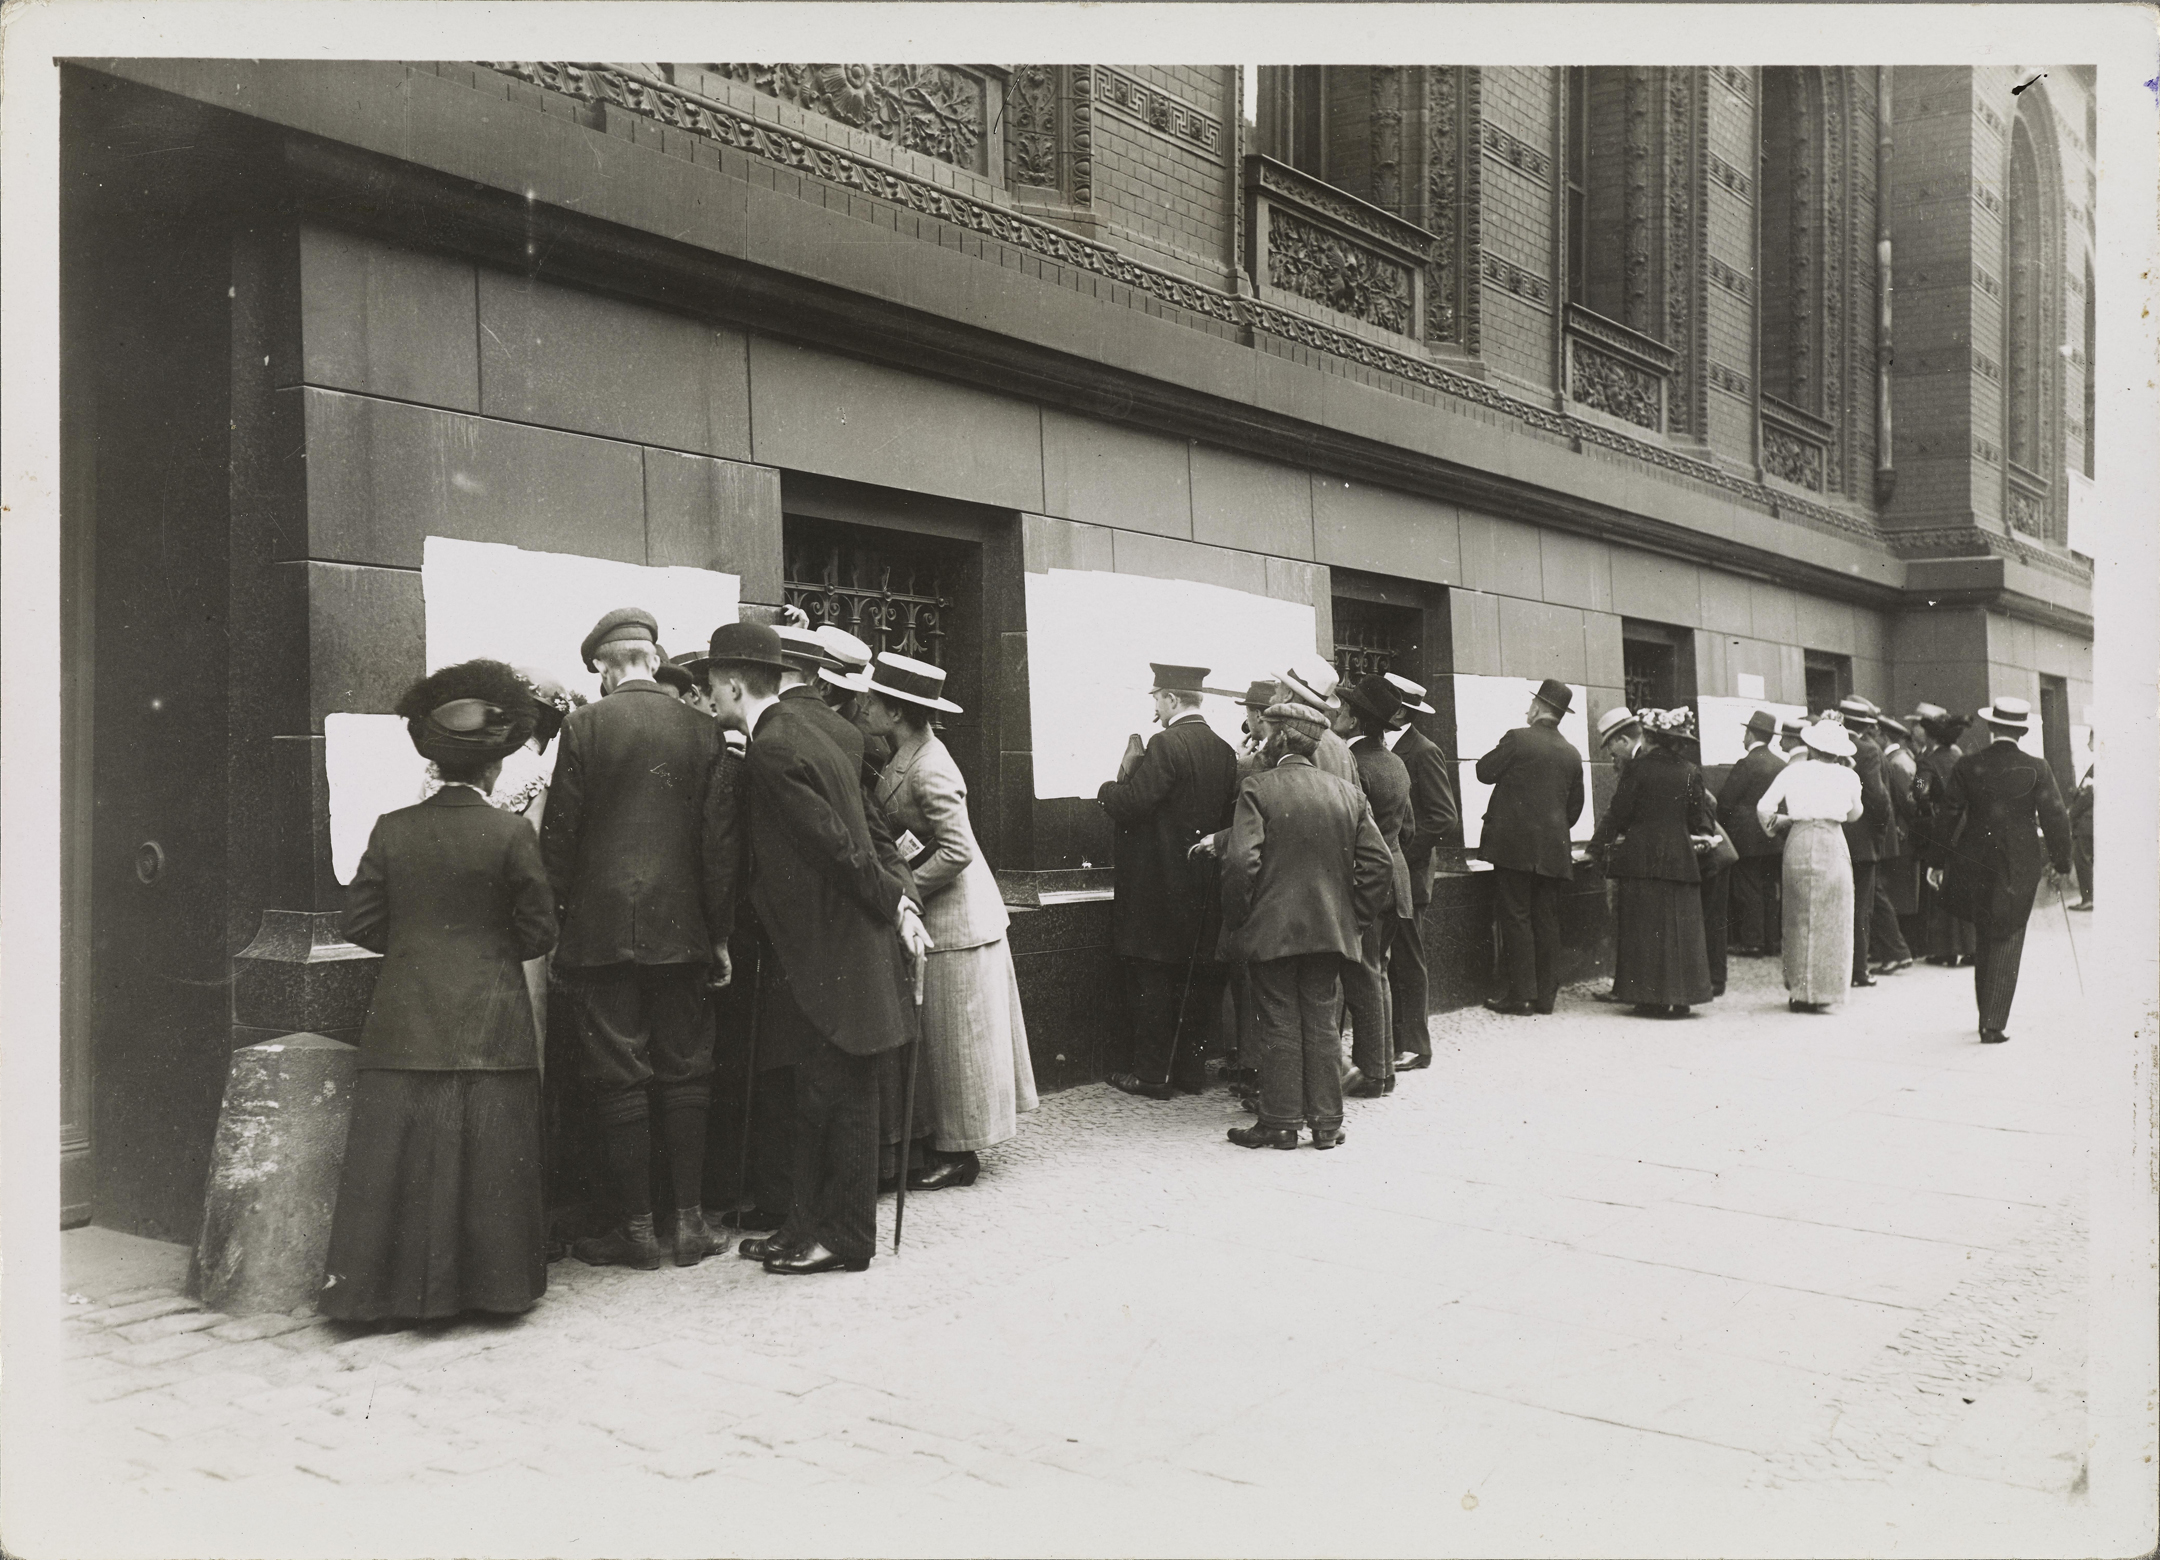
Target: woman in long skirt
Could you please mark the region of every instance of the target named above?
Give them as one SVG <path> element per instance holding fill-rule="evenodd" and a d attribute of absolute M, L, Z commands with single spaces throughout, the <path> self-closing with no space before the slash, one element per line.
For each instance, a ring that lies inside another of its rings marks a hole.
<path fill-rule="evenodd" d="M 1623 767 L 1614 797 L 1589 846 L 1602 857 L 1618 891 L 1614 1000 L 1634 1004 L 1637 1014 L 1679 1018 L 1714 996 L 1704 928 L 1699 851 L 1715 841 L 1714 811 L 1698 768 L 1684 756 L 1683 748 L 1693 740 L 1691 711 L 1640 711 L 1646 745 Z"/>
<path fill-rule="evenodd" d="M 429 799 L 379 818 L 349 892 L 343 930 L 353 942 L 385 955 L 360 1040 L 359 1073 L 319 1307 L 324 1316 L 351 1321 L 425 1320 L 475 1310 L 512 1314 L 530 1309 L 546 1286 L 537 1036 L 523 963 L 553 949 L 558 929 L 536 834 L 524 820 L 487 804 L 505 757 L 525 745 L 538 717 L 531 690 L 507 665 L 477 660 L 443 669 L 414 687 L 397 706 L 419 751 L 436 765 L 445 785 Z"/>
<path fill-rule="evenodd" d="M 1854 743 L 1839 724 L 1822 722 L 1805 727 L 1806 758 L 1791 760 L 1758 801 L 1757 820 L 1768 835 L 1783 834 L 1783 954 L 1785 978 L 1791 1010 L 1818 1012 L 1843 1001 L 1851 985 L 1854 882 L 1842 825 L 1861 817 L 1862 795 L 1858 773 L 1839 760 L 1853 757 Z"/>
<path fill-rule="evenodd" d="M 1017 1135 L 1017 1114 L 1036 1109 L 1037 1097 L 1015 973 L 1005 936 L 1008 918 L 997 883 L 976 841 L 968 816 L 965 783 L 949 752 L 929 727 L 931 711 L 959 712 L 942 694 L 944 672 L 928 663 L 886 652 L 875 657 L 860 710 L 867 731 L 892 741 L 894 752 L 880 776 L 875 794 L 924 899 L 924 924 L 933 942 L 925 973 L 917 1122 L 931 1131 L 929 1162 L 907 1173 L 911 1191 L 971 1185 L 980 1170 L 979 1153 Z"/>

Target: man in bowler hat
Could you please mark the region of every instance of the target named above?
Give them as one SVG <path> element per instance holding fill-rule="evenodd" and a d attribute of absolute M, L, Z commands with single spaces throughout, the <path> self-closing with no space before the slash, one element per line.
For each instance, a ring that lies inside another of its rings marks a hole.
<path fill-rule="evenodd" d="M 1389 672 L 1384 677 L 1402 699 L 1386 744 L 1403 762 L 1411 782 L 1412 821 L 1401 841 L 1411 880 L 1413 914 L 1406 923 L 1398 922 L 1387 958 L 1394 1014 L 1398 1072 L 1430 1067 L 1432 1056 L 1428 1010 L 1429 978 L 1421 920 L 1432 899 L 1436 851 L 1455 837 L 1461 820 L 1454 773 L 1442 749 L 1410 722 L 1413 714 L 1435 715 L 1424 686 Z"/>
<path fill-rule="evenodd" d="M 2064 877 L 2071 871 L 2071 823 L 2050 765 L 2023 752 L 2017 740 L 2031 728 L 2031 707 L 2023 698 L 1999 697 L 1977 717 L 1990 728 L 1990 744 L 1962 758 L 1951 772 L 1945 805 L 1954 820 L 1946 867 L 1929 871 L 1951 912 L 1973 923 L 1975 934 L 1975 990 L 1981 1042 L 2007 1042 L 2006 1028 L 2016 989 L 2026 929 L 2045 865 Z"/>
<path fill-rule="evenodd" d="M 1107 1081 L 1124 1092 L 1167 1101 L 1179 1087 L 1195 1094 L 1205 1088 L 1205 1040 L 1220 1005 L 1226 971 L 1215 955 L 1220 916 L 1214 864 L 1189 858 L 1196 842 L 1228 826 L 1238 778 L 1236 753 L 1204 720 L 1200 706 L 1207 668 L 1152 663 L 1151 696 L 1162 731 L 1144 746 L 1133 736 L 1116 779 L 1101 785 L 1097 798 L 1116 826 L 1115 951 L 1127 962 L 1133 1034 L 1132 1071 L 1116 1073 Z"/>
<path fill-rule="evenodd" d="M 868 1268 L 875 1239 L 879 1095 L 876 1058 L 905 1042 L 904 959 L 926 955 L 930 940 L 901 880 L 881 864 L 866 823 L 856 760 L 825 729 L 833 715 L 816 696 L 782 698 L 781 681 L 791 669 L 773 627 L 737 622 L 714 631 L 707 680 L 718 721 L 749 736 L 750 900 L 775 955 L 763 978 L 761 1022 L 794 1061 L 794 1160 L 786 1222 L 769 1240 L 745 1240 L 741 1252 L 775 1274 L 802 1275 Z"/>
<path fill-rule="evenodd" d="M 1782 939 L 1780 888 L 1782 877 L 1782 843 L 1764 833 L 1755 815 L 1756 804 L 1785 766 L 1769 745 L 1778 728 L 1775 716 L 1759 709 L 1751 714 L 1744 728 L 1745 755 L 1730 770 L 1718 794 L 1717 815 L 1739 854 L 1733 881 L 1737 928 L 1737 954 L 1774 955 L 1781 953 Z"/>
<path fill-rule="evenodd" d="M 716 1245 L 702 1217 L 702 1175 L 715 1041 L 707 1003 L 708 966 L 726 964 L 725 931 L 713 931 L 708 910 L 733 894 L 721 842 L 708 840 L 705 813 L 720 740 L 715 725 L 654 680 L 662 659 L 651 614 L 627 607 L 604 615 L 580 647 L 586 667 L 601 672 L 605 698 L 572 711 L 563 723 L 540 843 L 562 930 L 554 965 L 576 992 L 583 1068 L 593 1085 L 609 1180 L 623 1222 L 601 1235 L 578 1240 L 572 1252 L 585 1262 L 655 1268 L 661 1259 L 649 1187 L 654 1084 L 675 1200 L 674 1251 L 677 1265 L 693 1264 Z"/>
<path fill-rule="evenodd" d="M 1495 915 L 1499 932 L 1502 991 L 1485 1005 L 1504 1014 L 1552 1013 L 1557 996 L 1561 886 L 1572 879 L 1571 830 L 1585 806 L 1582 754 L 1556 729 L 1573 702 L 1571 690 L 1558 680 L 1544 679 L 1528 707 L 1525 726 L 1511 730 L 1475 765 L 1478 780 L 1493 788 L 1483 823 L 1479 853 L 1494 866 Z"/>

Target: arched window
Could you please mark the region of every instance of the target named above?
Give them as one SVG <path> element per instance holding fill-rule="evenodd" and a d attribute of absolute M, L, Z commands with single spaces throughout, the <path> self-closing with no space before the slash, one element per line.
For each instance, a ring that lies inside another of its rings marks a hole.
<path fill-rule="evenodd" d="M 2006 243 L 2007 275 L 2004 340 L 2007 450 L 2010 460 L 2036 475 L 2049 476 L 2041 452 L 2042 398 L 2046 379 L 2043 292 L 2047 284 L 2038 157 L 2021 108 L 2012 128 Z"/>
<path fill-rule="evenodd" d="M 1813 414 L 1822 412 L 1823 246 L 1821 131 L 1819 70 L 1787 67 L 1762 70 L 1760 168 L 1760 299 L 1761 382 L 1764 395 Z"/>

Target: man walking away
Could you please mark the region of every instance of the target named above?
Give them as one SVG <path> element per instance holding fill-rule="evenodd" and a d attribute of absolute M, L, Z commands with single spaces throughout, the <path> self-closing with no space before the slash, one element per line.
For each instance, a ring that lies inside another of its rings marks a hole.
<path fill-rule="evenodd" d="M 1756 804 L 1784 766 L 1769 745 L 1778 721 L 1768 711 L 1752 712 L 1744 729 L 1745 755 L 1729 772 L 1718 794 L 1717 815 L 1741 858 L 1732 871 L 1737 945 L 1730 950 L 1738 954 L 1775 956 L 1780 952 L 1781 918 L 1779 895 L 1782 844 L 1764 833 L 1756 819 Z"/>
<path fill-rule="evenodd" d="M 1571 705 L 1572 691 L 1560 681 L 1545 679 L 1529 705 L 1525 727 L 1512 729 L 1475 766 L 1478 781 L 1493 788 L 1484 819 L 1479 853 L 1494 865 L 1495 913 L 1499 931 L 1502 991 L 1485 1006 L 1506 1014 L 1552 1013 L 1557 996 L 1560 937 L 1558 905 L 1562 884 L 1572 879 L 1570 832 L 1585 804 L 1582 755 L 1556 729 Z"/>
<path fill-rule="evenodd" d="M 1999 697 L 1977 717 L 1990 727 L 1991 744 L 1959 760 L 1950 777 L 1946 806 L 1959 819 L 1939 881 L 1949 911 L 1973 922 L 1975 933 L 1975 989 L 1981 1042 L 2003 1043 L 2016 988 L 2026 930 L 2045 863 L 2066 876 L 2070 870 L 2071 826 L 2050 766 L 2020 750 L 2017 739 L 2031 728 L 2030 706 L 2024 699 Z"/>
<path fill-rule="evenodd" d="M 639 609 L 621 609 L 604 616 L 580 648 L 588 669 L 601 670 L 605 697 L 572 712 L 563 725 L 540 845 L 562 930 L 555 963 L 576 994 L 583 1065 L 593 1083 L 609 1181 L 622 1221 L 606 1233 L 574 1242 L 573 1253 L 586 1263 L 655 1268 L 661 1259 L 650 1200 L 652 1109 L 647 1086 L 655 1084 L 676 1208 L 673 1233 L 676 1264 L 691 1266 L 716 1246 L 702 1216 L 702 1181 L 714 1040 L 706 993 L 708 964 L 725 961 L 725 930 L 713 931 L 706 911 L 733 890 L 719 885 L 724 853 L 707 848 L 704 812 L 720 743 L 714 721 L 680 701 L 654 678 L 660 661 L 655 620 Z"/>
<path fill-rule="evenodd" d="M 1115 780 L 1101 785 L 1097 798 L 1117 827 L 1114 949 L 1127 965 L 1133 1030 L 1131 1071 L 1112 1074 L 1109 1083 L 1126 1093 L 1167 1101 L 1178 1088 L 1194 1094 L 1205 1090 L 1206 1040 L 1220 1006 L 1226 972 L 1215 956 L 1219 919 L 1214 864 L 1188 859 L 1193 844 L 1227 826 L 1238 782 L 1236 753 L 1201 716 L 1200 701 L 1207 668 L 1151 664 L 1155 717 L 1164 729 L 1143 747 L 1134 736 Z"/>
<path fill-rule="evenodd" d="M 1310 1126 L 1314 1147 L 1328 1149 L 1343 1141 L 1337 1021 L 1340 976 L 1360 960 L 1365 927 L 1388 913 L 1397 869 L 1359 788 L 1315 768 L 1310 759 L 1327 724 L 1324 712 L 1304 704 L 1280 704 L 1268 709 L 1270 768 L 1242 781 L 1224 859 L 1221 896 L 1227 951 L 1250 969 L 1254 1001 L 1254 1042 L 1260 1073 L 1259 1121 L 1252 1127 L 1230 1129 L 1227 1139 L 1241 1147 L 1295 1149 L 1301 1124 Z"/>
<path fill-rule="evenodd" d="M 1461 818 L 1454 774 L 1441 748 L 1411 723 L 1412 713 L 1434 715 L 1423 686 L 1389 672 L 1385 677 L 1402 698 L 1387 745 L 1404 764 L 1411 781 L 1412 823 L 1402 842 L 1411 882 L 1413 913 L 1406 923 L 1398 921 L 1387 959 L 1396 1033 L 1396 1072 L 1430 1067 L 1432 1056 L 1429 1017 L 1429 979 L 1421 919 L 1431 900 L 1437 849 L 1454 837 Z"/>

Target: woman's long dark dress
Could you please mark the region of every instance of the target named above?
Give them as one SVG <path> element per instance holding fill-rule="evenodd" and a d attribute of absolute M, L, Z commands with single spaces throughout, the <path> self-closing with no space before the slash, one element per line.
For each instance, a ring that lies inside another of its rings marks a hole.
<path fill-rule="evenodd" d="M 1591 842 L 1593 853 L 1610 846 L 1606 874 L 1616 882 L 1619 901 L 1614 996 L 1617 1001 L 1660 1007 L 1691 1006 L 1712 1000 L 1713 988 L 1706 943 L 1698 861 L 1689 835 L 1713 832 L 1714 813 L 1698 767 L 1679 755 L 1653 744 L 1636 755 L 1623 769 L 1612 801 Z"/>
<path fill-rule="evenodd" d="M 524 819 L 492 808 L 475 790 L 451 785 L 422 803 L 379 818 L 349 893 L 344 929 L 353 942 L 385 955 L 362 1035 L 359 1073 L 333 1225 L 320 1313 L 340 1320 L 429 1319 L 471 1310 L 511 1313 L 529 1310 L 546 1288 L 537 1035 L 522 963 L 553 948 L 557 925 L 535 833 Z"/>

